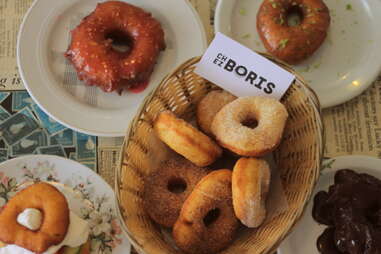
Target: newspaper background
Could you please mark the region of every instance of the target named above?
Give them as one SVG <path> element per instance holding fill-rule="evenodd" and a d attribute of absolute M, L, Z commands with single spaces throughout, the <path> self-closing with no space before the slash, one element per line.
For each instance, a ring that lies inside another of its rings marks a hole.
<path fill-rule="evenodd" d="M 381 158 L 381 75 L 364 93 L 348 102 L 338 106 L 323 110 L 323 120 L 326 130 L 326 145 L 325 156 L 328 157 L 357 154 L 362 155 L 368 155 Z"/>
<path fill-rule="evenodd" d="M 16 52 L 17 38 L 19 27 L 21 23 L 23 16 L 31 5 L 32 0 L 0 0 L 0 90 L 20 90 L 24 89 L 23 85 L 18 73 L 16 61 Z"/>
<path fill-rule="evenodd" d="M 16 114 L 28 115 L 38 126 L 32 133 L 36 139 L 44 145 L 35 149 L 34 153 L 52 152 L 57 153 L 64 151 L 64 156 L 78 161 L 96 170 L 112 187 L 114 182 L 114 170 L 117 165 L 120 149 L 124 138 L 110 138 L 92 137 L 78 133 L 56 124 L 59 132 L 49 131 L 46 122 L 36 117 L 39 110 L 27 97 L 23 97 L 17 90 L 25 90 L 18 73 L 16 61 L 16 45 L 18 30 L 24 14 L 34 0 L 0 0 L 0 126 L 7 119 Z M 341 155 L 358 154 L 374 156 L 381 158 L 381 75 L 363 94 L 346 103 L 323 111 L 323 120 L 326 130 L 326 142 L 325 157 L 332 157 Z M 213 37 L 213 21 L 215 7 L 217 0 L 189 0 L 199 14 L 206 31 L 209 42 Z M 0 161 L 13 157 L 13 150 L 0 137 Z M 28 110 L 13 107 L 15 103 L 15 98 L 22 98 L 26 101 Z M 86 153 L 78 155 L 78 150 L 86 149 Z M 48 122 L 48 126 L 54 122 Z"/>

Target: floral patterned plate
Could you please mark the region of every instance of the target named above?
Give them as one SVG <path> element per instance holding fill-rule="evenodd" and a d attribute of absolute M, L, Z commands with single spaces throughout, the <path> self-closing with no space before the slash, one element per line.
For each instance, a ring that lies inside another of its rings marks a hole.
<path fill-rule="evenodd" d="M 130 243 L 122 233 L 115 209 L 115 199 L 114 192 L 106 182 L 93 171 L 79 163 L 71 160 L 55 156 L 45 155 L 34 155 L 30 156 L 25 156 L 6 161 L 0 164 L 0 208 L 22 187 L 24 183 L 34 181 L 48 181 L 63 184 L 74 189 L 73 195 L 83 201 L 69 207 L 78 215 L 89 222 L 91 230 L 90 236 L 91 242 L 91 254 L 122 254 L 130 253 L 131 247 Z"/>

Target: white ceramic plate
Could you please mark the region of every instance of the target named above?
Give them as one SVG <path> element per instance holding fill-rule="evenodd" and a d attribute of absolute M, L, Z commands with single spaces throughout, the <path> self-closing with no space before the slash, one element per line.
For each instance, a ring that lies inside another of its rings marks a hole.
<path fill-rule="evenodd" d="M 381 35 L 379 28 L 381 21 L 381 0 L 325 0 L 331 15 L 331 24 L 327 38 L 315 54 L 300 64 L 292 67 L 304 77 L 319 96 L 322 107 L 330 107 L 344 102 L 358 95 L 363 91 L 374 81 L 381 70 L 381 50 L 379 46 L 381 42 Z M 264 52 L 265 50 L 256 30 L 256 15 L 262 0 L 219 0 L 215 16 L 215 30 L 230 36 L 251 49 Z"/>
<path fill-rule="evenodd" d="M 6 161 L 0 164 L 0 208 L 6 203 L 5 197 L 9 200 L 17 191 L 19 186 L 24 182 L 37 181 L 47 181 L 60 183 L 73 188 L 76 194 L 76 197 L 82 201 L 75 204 L 71 203 L 70 207 L 76 214 L 89 221 L 91 230 L 90 237 L 92 240 L 92 254 L 111 253 L 115 254 L 130 253 L 131 247 L 129 242 L 122 233 L 115 209 L 115 196 L 113 191 L 109 185 L 99 176 L 94 172 L 88 168 L 77 162 L 60 157 L 47 155 L 33 155 L 31 156 L 26 156 Z"/>
<path fill-rule="evenodd" d="M 101 0 L 67 0 L 63 1 L 41 0 L 36 0 L 25 16 L 19 32 L 17 51 L 18 66 L 25 86 L 32 97 L 41 108 L 54 119 L 73 129 L 90 135 L 107 136 L 124 136 L 129 123 L 143 99 L 153 90 L 168 73 L 178 65 L 188 59 L 202 54 L 206 47 L 206 36 L 202 25 L 196 12 L 187 0 L 126 0 L 126 2 L 136 5 L 152 13 L 160 22 L 164 30 L 167 47 L 160 55 L 148 87 L 143 92 L 136 94 L 124 92 L 121 96 L 116 93 L 106 94 L 98 88 L 86 86 L 78 80 L 74 68 L 65 64 L 64 53 L 67 49 L 70 42 L 70 30 L 76 27 L 85 16 L 95 9 L 96 5 Z"/>
<path fill-rule="evenodd" d="M 318 237 L 324 230 L 326 226 L 317 224 L 312 217 L 312 210 L 313 202 L 311 201 L 308 205 L 301 220 L 298 222 L 293 231 L 284 241 L 281 245 L 279 249 L 280 254 L 319 254 L 319 253 L 316 247 L 316 241 Z M 343 156 L 341 157 L 337 157 L 324 163 L 325 165 L 329 165 L 329 168 L 324 169 L 323 174 L 320 178 L 312 197 L 318 192 L 322 190 L 328 190 L 328 187 L 334 183 L 334 178 L 335 172 L 341 169 L 352 169 L 356 171 L 369 174 L 381 179 L 381 160 L 376 158 L 364 156 Z"/>

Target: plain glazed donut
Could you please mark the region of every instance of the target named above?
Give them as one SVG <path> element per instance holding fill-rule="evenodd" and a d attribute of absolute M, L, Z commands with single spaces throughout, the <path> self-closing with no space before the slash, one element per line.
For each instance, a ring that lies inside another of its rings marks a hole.
<path fill-rule="evenodd" d="M 69 209 L 67 201 L 63 194 L 53 186 L 47 183 L 36 183 L 17 193 L 4 207 L 0 213 L 0 241 L 7 244 L 14 244 L 36 253 L 43 253 L 53 245 L 57 245 L 63 241 L 67 233 L 70 220 L 69 213 Z M 32 231 L 21 225 L 17 221 L 18 215 L 28 208 L 35 208 L 42 212 L 43 218 L 41 227 L 36 231 Z"/>
<path fill-rule="evenodd" d="M 320 46 L 326 38 L 330 22 L 329 10 L 322 0 L 264 0 L 257 14 L 257 30 L 262 41 L 266 49 L 274 56 L 290 64 L 296 64 L 312 55 Z M 302 19 L 300 24 L 291 27 L 288 23 L 288 15 L 293 12 L 299 13 Z"/>
<path fill-rule="evenodd" d="M 232 193 L 231 184 L 232 174 L 230 170 L 224 169 L 215 171 L 206 176 L 199 182 L 185 202 L 183 206 L 179 217 L 173 229 L 173 237 L 178 247 L 187 253 L 202 254 L 208 254 L 215 253 L 223 249 L 232 241 L 239 223 L 234 213 L 232 201 Z"/>
<path fill-rule="evenodd" d="M 94 85 L 100 87 L 103 91 L 108 92 L 116 91 L 120 92 L 124 89 L 132 88 L 138 84 L 148 81 L 160 51 L 165 48 L 164 33 L 159 22 L 142 9 L 121 1 L 108 1 L 98 4 L 96 8 L 89 16 L 85 17 L 82 21 L 71 33 L 72 38 L 71 43 L 65 55 L 73 64 L 77 72 L 79 79 L 84 81 L 87 85 Z M 121 52 L 114 50 L 112 45 L 113 39 L 118 40 L 117 38 L 131 41 L 130 50 L 126 52 Z"/>
<path fill-rule="evenodd" d="M 179 156 L 178 158 L 168 160 L 164 162 L 146 178 L 144 188 L 144 201 L 145 209 L 153 220 L 157 223 L 166 227 L 172 227 L 176 221 L 180 213 L 181 208 L 186 199 L 199 181 L 209 173 L 207 169 L 198 167 L 187 160 Z"/>
<path fill-rule="evenodd" d="M 159 114 L 154 124 L 154 129 L 158 137 L 172 149 L 192 162 L 196 165 L 201 167 L 209 165 L 222 155 L 222 149 L 210 138 L 198 130 L 188 123 L 181 119 L 177 118 L 174 114 L 169 111 L 164 111 Z"/>
<path fill-rule="evenodd" d="M 204 133 L 208 134 L 212 134 L 211 129 L 211 124 L 215 116 L 221 109 L 224 106 L 237 98 L 237 97 L 224 90 L 216 90 L 208 93 L 199 103 L 197 107 L 197 119 L 199 127 L 202 129 Z"/>
<path fill-rule="evenodd" d="M 257 227 L 261 225 L 266 216 L 266 207 L 265 203 L 269 189 L 271 173 L 269 166 L 265 160 L 253 158 L 241 158 L 236 163 L 233 170 L 232 179 L 232 184 L 233 204 L 235 213 L 242 223 L 248 227 Z"/>
<path fill-rule="evenodd" d="M 241 97 L 223 107 L 217 114 L 212 123 L 212 131 L 220 145 L 228 149 L 241 156 L 260 156 L 265 154 L 274 150 L 280 142 L 288 115 L 285 106 L 275 99 L 266 97 L 254 96 L 252 97 Z M 252 121 L 257 121 L 257 126 L 253 128 L 248 127 L 243 124 Z"/>

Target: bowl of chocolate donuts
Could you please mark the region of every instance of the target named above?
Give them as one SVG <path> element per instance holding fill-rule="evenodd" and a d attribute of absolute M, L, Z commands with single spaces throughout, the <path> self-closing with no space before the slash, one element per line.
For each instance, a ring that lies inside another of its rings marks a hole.
<path fill-rule="evenodd" d="M 262 54 L 297 77 L 280 101 L 267 97 L 256 96 L 236 97 L 194 73 L 199 57 L 188 60 L 166 77 L 157 88 L 143 102 L 126 135 L 120 158 L 120 166 L 116 171 L 116 184 L 117 204 L 124 231 L 138 252 L 148 254 L 190 253 L 201 254 L 224 253 L 273 253 L 301 216 L 319 177 L 324 143 L 319 100 L 303 79 L 289 67 L 268 55 Z"/>

